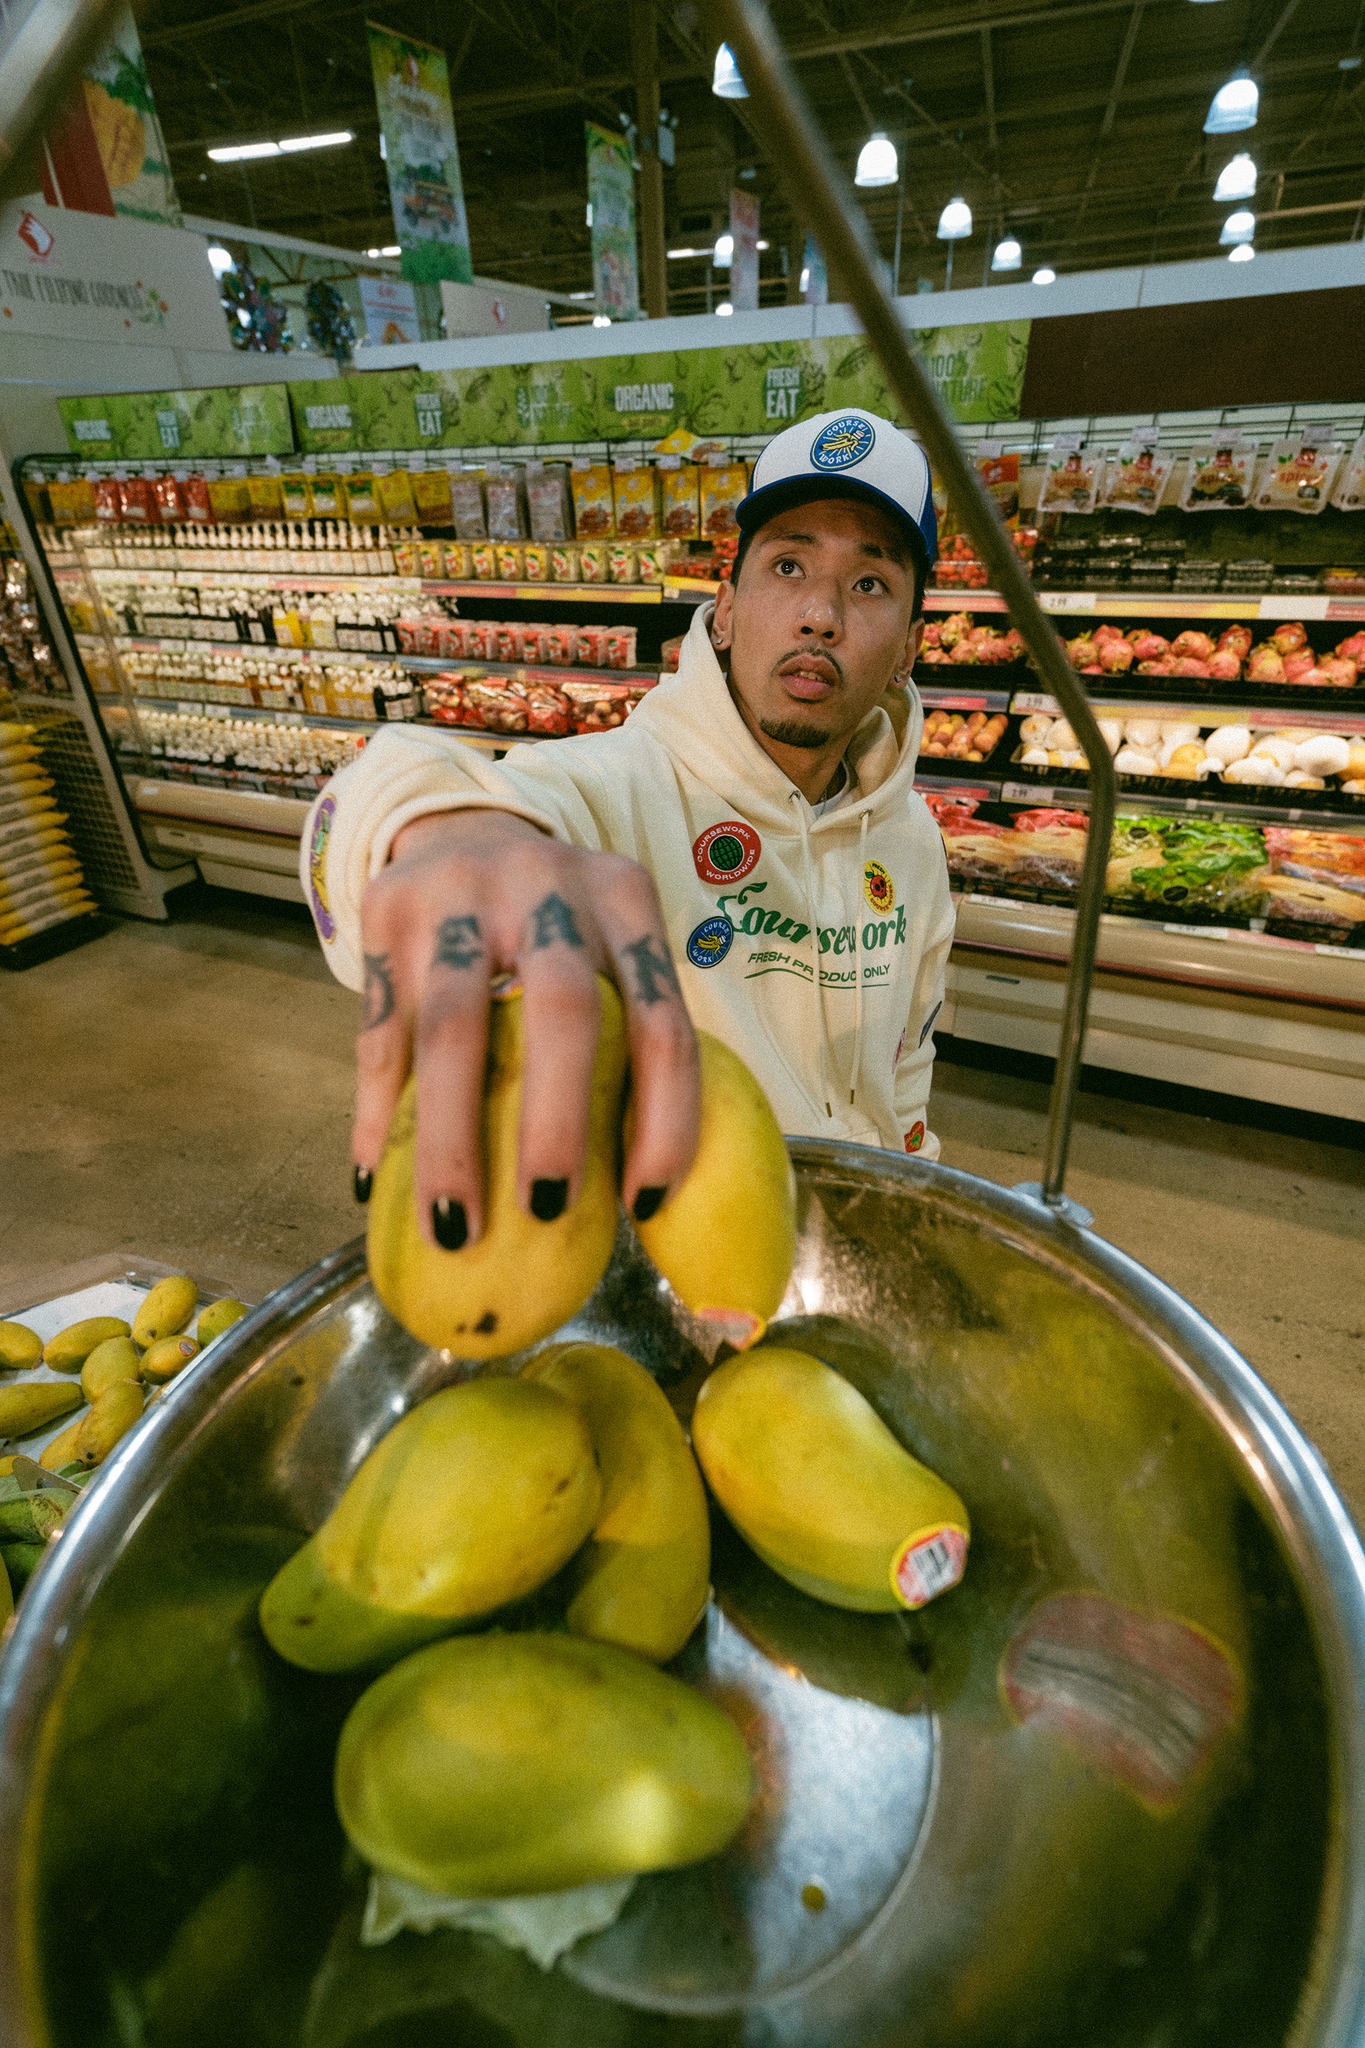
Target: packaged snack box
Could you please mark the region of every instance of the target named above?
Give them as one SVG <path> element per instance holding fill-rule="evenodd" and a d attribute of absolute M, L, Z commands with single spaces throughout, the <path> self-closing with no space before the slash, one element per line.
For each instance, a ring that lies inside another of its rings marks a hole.
<path fill-rule="evenodd" d="M 320 472 L 310 478 L 310 491 L 313 517 L 333 518 L 341 515 L 341 476 L 335 471 Z"/>
<path fill-rule="evenodd" d="M 1019 457 L 1017 453 L 1003 454 L 997 444 L 986 443 L 978 449 L 976 468 L 981 481 L 995 503 L 1002 519 L 1007 522 L 1017 516 L 1019 505 Z"/>
<path fill-rule="evenodd" d="M 521 623 L 515 627 L 516 641 L 515 660 L 538 665 L 544 658 L 543 645 L 546 629 L 538 624 Z"/>
<path fill-rule="evenodd" d="M 79 477 L 71 480 L 56 480 L 49 485 L 49 496 L 54 522 L 60 525 L 82 525 L 94 522 L 96 515 L 94 486 L 87 478 Z"/>
<path fill-rule="evenodd" d="M 558 544 L 550 548 L 550 580 L 555 583 L 577 583 L 579 579 L 579 550 L 571 544 Z"/>
<path fill-rule="evenodd" d="M 306 519 L 312 516 L 312 494 L 310 477 L 302 472 L 291 472 L 282 475 L 280 479 L 286 517 L 292 519 Z"/>
<path fill-rule="evenodd" d="M 555 464 L 541 469 L 533 469 L 528 465 L 526 488 L 529 521 L 532 538 L 540 544 L 567 541 L 571 532 L 571 505 L 566 473 L 562 464 Z"/>
<path fill-rule="evenodd" d="M 581 468 L 576 458 L 570 476 L 576 534 L 579 539 L 599 540 L 611 535 L 613 528 L 612 474 L 608 465 L 584 463 Z"/>
<path fill-rule="evenodd" d="M 1187 472 L 1179 500 L 1182 509 L 1189 511 L 1221 511 L 1244 508 L 1250 501 L 1256 450 L 1251 445 L 1221 443 L 1194 448 L 1188 459 Z"/>
<path fill-rule="evenodd" d="M 1290 511 L 1311 516 L 1320 513 L 1327 504 L 1346 450 L 1343 444 L 1329 438 L 1318 443 L 1299 436 L 1276 441 L 1261 468 L 1253 498 L 1257 508 Z"/>
<path fill-rule="evenodd" d="M 421 575 L 419 552 L 417 546 L 410 542 L 395 542 L 393 548 L 396 573 L 407 578 Z"/>
<path fill-rule="evenodd" d="M 489 541 L 471 543 L 468 550 L 470 568 L 473 579 L 483 581 L 492 581 L 496 579 L 497 553 L 495 545 Z"/>
<path fill-rule="evenodd" d="M 523 554 L 520 546 L 504 541 L 496 545 L 496 581 L 514 583 L 522 580 Z"/>
<path fill-rule="evenodd" d="M 637 629 L 633 627 L 610 628 L 607 633 L 604 648 L 603 665 L 609 669 L 633 669 L 636 664 Z"/>
<path fill-rule="evenodd" d="M 681 540 L 699 538 L 699 513 L 698 470 L 693 463 L 683 461 L 676 455 L 662 457 L 658 466 L 661 495 L 661 511 L 660 524 L 663 535 Z"/>
<path fill-rule="evenodd" d="M 737 531 L 737 513 L 739 504 L 748 492 L 748 467 L 741 461 L 716 466 L 708 465 L 699 472 L 700 514 L 702 532 L 705 537 L 723 536 Z"/>
<path fill-rule="evenodd" d="M 1161 450 L 1149 441 L 1131 443 L 1119 449 L 1108 470 L 1102 495 L 1104 505 L 1153 516 L 1159 508 L 1175 459 L 1171 452 Z"/>
<path fill-rule="evenodd" d="M 576 641 L 576 660 L 579 665 L 599 667 L 605 665 L 607 636 L 610 629 L 596 625 L 580 625 L 577 630 Z"/>
<path fill-rule="evenodd" d="M 463 650 L 465 657 L 477 660 L 487 660 L 493 658 L 489 643 L 489 635 L 496 632 L 496 622 L 470 620 L 463 623 Z"/>
<path fill-rule="evenodd" d="M 666 543 L 657 542 L 639 547 L 636 551 L 637 570 L 638 580 L 642 583 L 660 582 L 667 573 L 671 555 Z"/>
<path fill-rule="evenodd" d="M 140 477 L 119 479 L 119 513 L 121 521 L 128 524 L 155 524 L 158 516 L 154 491 L 150 481 Z"/>
<path fill-rule="evenodd" d="M 636 549 L 621 542 L 614 542 L 607 548 L 607 581 L 618 584 L 636 583 L 639 579 L 639 567 Z"/>
<path fill-rule="evenodd" d="M 523 491 L 519 477 L 514 473 L 490 467 L 486 473 L 485 485 L 489 538 L 510 541 L 519 540 L 526 532 L 526 523 L 523 514 Z"/>
<path fill-rule="evenodd" d="M 522 574 L 525 581 L 543 583 L 549 581 L 550 549 L 548 544 L 540 542 L 529 542 L 522 549 Z"/>
<path fill-rule="evenodd" d="M 605 543 L 590 542 L 581 545 L 578 551 L 580 571 L 580 580 L 584 583 L 606 583 L 608 571 L 608 551 Z"/>
<path fill-rule="evenodd" d="M 118 481 L 112 477 L 100 477 L 95 482 L 93 488 L 96 522 L 103 524 L 118 523 L 120 518 L 120 502 Z"/>
<path fill-rule="evenodd" d="M 412 523 L 417 516 L 410 478 L 406 470 L 398 469 L 386 474 L 376 474 L 375 495 L 382 518 L 389 523 Z"/>
<path fill-rule="evenodd" d="M 445 550 L 441 542 L 424 540 L 417 544 L 415 551 L 417 564 L 416 571 L 404 570 L 399 563 L 399 574 L 417 573 L 422 579 L 438 581 L 443 579 L 445 571 Z M 395 546 L 395 561 L 398 562 L 400 548 Z"/>
<path fill-rule="evenodd" d="M 488 538 L 488 531 L 484 502 L 482 473 L 477 471 L 450 473 L 449 481 L 453 522 L 457 537 L 462 540 L 475 541 Z"/>
<path fill-rule="evenodd" d="M 252 474 L 248 479 L 248 487 L 252 516 L 261 520 L 270 520 L 282 518 L 285 512 L 285 505 L 282 478 L 275 474 Z"/>
<path fill-rule="evenodd" d="M 437 525 L 444 526 L 452 524 L 451 488 L 449 476 L 445 468 L 434 470 L 420 470 L 410 475 L 410 483 L 418 522 L 424 525 Z"/>
<path fill-rule="evenodd" d="M 250 496 L 247 478 L 217 478 L 209 483 L 208 490 L 211 511 L 215 522 L 231 524 L 244 522 L 250 513 Z"/>
<path fill-rule="evenodd" d="M 443 543 L 444 575 L 447 580 L 456 581 L 467 580 L 472 573 L 470 565 L 470 548 L 465 544 L 458 541 Z"/>
<path fill-rule="evenodd" d="M 618 537 L 635 540 L 655 538 L 659 529 L 657 474 L 651 465 L 637 465 L 633 459 L 621 458 L 613 469 L 613 497 L 615 532 Z"/>
<path fill-rule="evenodd" d="M 500 621 L 488 637 L 489 657 L 501 663 L 512 664 L 520 658 L 517 625 Z"/>
<path fill-rule="evenodd" d="M 379 506 L 376 494 L 376 478 L 372 471 L 360 470 L 346 474 L 342 480 L 342 492 L 345 502 L 344 516 L 355 522 L 373 521 L 379 517 Z"/>
<path fill-rule="evenodd" d="M 543 657 L 550 664 L 557 666 L 571 665 L 578 660 L 578 627 L 576 623 L 547 627 L 542 637 Z"/>
<path fill-rule="evenodd" d="M 1041 487 L 1038 508 L 1040 514 L 1049 511 L 1065 511 L 1073 513 L 1090 513 L 1094 510 L 1104 470 L 1103 454 L 1073 445 L 1055 444 L 1048 457 L 1047 474 Z"/>

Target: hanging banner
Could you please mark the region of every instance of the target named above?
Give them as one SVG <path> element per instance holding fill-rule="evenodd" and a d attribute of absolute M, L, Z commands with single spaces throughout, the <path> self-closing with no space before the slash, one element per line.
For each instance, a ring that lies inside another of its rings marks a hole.
<path fill-rule="evenodd" d="M 472 282 L 473 269 L 445 52 L 368 22 L 371 61 L 388 174 L 392 211 L 405 280 Z"/>
<path fill-rule="evenodd" d="M 905 425 L 866 337 L 854 336 L 439 371 L 379 371 L 322 382 L 289 384 L 300 447 L 307 452 L 499 446 L 572 441 L 659 440 L 680 426 L 698 437 L 770 433 L 820 412 L 856 405 Z M 952 415 L 964 424 L 1017 419 L 1032 323 L 1021 320 L 918 331 L 913 338 L 921 361 Z"/>
<path fill-rule="evenodd" d="M 730 207 L 730 228 L 732 243 L 729 298 L 735 312 L 757 311 L 759 307 L 759 257 L 758 246 L 760 205 L 756 195 L 732 189 Z"/>
<path fill-rule="evenodd" d="M 43 198 L 51 207 L 109 217 L 121 216 L 180 228 L 181 216 L 166 149 L 132 13 L 126 6 L 114 13 L 111 36 L 88 64 L 80 83 L 48 127 L 35 154 Z"/>
<path fill-rule="evenodd" d="M 828 283 L 826 262 L 822 250 L 813 237 L 807 235 L 800 281 L 802 303 L 809 305 L 824 305 L 828 303 Z"/>
<path fill-rule="evenodd" d="M 177 456 L 195 459 L 289 454 L 294 446 L 287 387 L 278 383 L 191 391 L 147 392 L 57 399 L 71 452 L 86 459 L 166 461 Z"/>
<path fill-rule="evenodd" d="M 129 219 L 112 219 L 50 206 L 36 194 L 0 208 L 0 336 L 22 333 L 108 343 L 223 352 L 225 337 L 219 289 L 207 261 L 203 235 Z"/>
<path fill-rule="evenodd" d="M 416 304 L 416 294 L 414 286 L 386 276 L 361 275 L 357 280 L 370 345 L 382 346 L 416 343 L 421 339 Z"/>
<path fill-rule="evenodd" d="M 627 137 L 585 122 L 588 204 L 596 311 L 618 321 L 639 318 L 639 302 L 633 158 Z"/>

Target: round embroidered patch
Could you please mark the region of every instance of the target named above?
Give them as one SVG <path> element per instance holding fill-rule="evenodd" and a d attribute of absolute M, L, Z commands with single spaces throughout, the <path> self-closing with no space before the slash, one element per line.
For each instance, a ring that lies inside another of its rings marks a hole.
<path fill-rule="evenodd" d="M 896 894 L 894 884 L 887 870 L 877 861 L 869 861 L 865 864 L 863 887 L 866 900 L 873 910 L 886 915 L 895 907 Z"/>
<path fill-rule="evenodd" d="M 761 854 L 761 842 L 757 833 L 746 822 L 728 820 L 707 829 L 694 843 L 692 850 L 696 872 L 702 881 L 716 885 L 741 879 L 752 871 Z"/>
<path fill-rule="evenodd" d="M 859 414 L 851 413 L 830 421 L 823 427 L 812 445 L 809 458 L 813 467 L 826 471 L 842 471 L 864 460 L 871 452 L 876 436 L 870 420 Z"/>
<path fill-rule="evenodd" d="M 916 1122 L 905 1136 L 905 1150 L 909 1153 L 917 1152 L 923 1145 L 926 1129 L 923 1120 Z"/>
<path fill-rule="evenodd" d="M 308 872 L 311 902 L 316 926 L 324 942 L 331 942 L 336 936 L 336 927 L 330 911 L 326 877 L 326 849 L 336 808 L 336 798 L 329 794 L 322 799 L 315 815 L 310 843 Z"/>
<path fill-rule="evenodd" d="M 726 957 L 733 941 L 734 928 L 725 916 L 714 916 L 700 923 L 690 935 L 686 947 L 687 957 L 697 968 L 706 969 L 718 965 Z"/>

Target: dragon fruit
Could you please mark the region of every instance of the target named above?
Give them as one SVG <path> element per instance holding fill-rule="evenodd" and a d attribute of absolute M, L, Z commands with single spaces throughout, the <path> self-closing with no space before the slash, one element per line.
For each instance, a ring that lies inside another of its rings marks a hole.
<path fill-rule="evenodd" d="M 1207 664 L 1207 672 L 1210 678 L 1215 680 L 1233 682 L 1239 680 L 1241 673 L 1241 661 L 1237 652 L 1233 649 L 1219 650 L 1211 658 Z"/>
<path fill-rule="evenodd" d="M 926 665 L 949 665 L 952 661 L 952 655 L 940 645 L 936 645 L 923 648 L 918 658 L 920 662 Z"/>
<path fill-rule="evenodd" d="M 926 651 L 930 648 L 938 648 L 941 644 L 941 625 L 938 621 L 926 624 L 922 640 L 922 649 Z"/>
<path fill-rule="evenodd" d="M 1179 676 L 1208 678 L 1209 673 L 1208 661 L 1189 654 L 1176 657 L 1170 673 Z M 1191 636 L 1196 637 L 1208 638 L 1206 636 Z"/>
<path fill-rule="evenodd" d="M 954 665 L 976 665 L 980 659 L 978 643 L 970 638 L 964 637 L 957 640 L 953 647 L 949 658 Z"/>
<path fill-rule="evenodd" d="M 1247 681 L 1264 683 L 1281 682 L 1285 680 L 1284 662 L 1278 650 L 1271 644 L 1266 643 L 1250 651 L 1247 664 Z"/>
<path fill-rule="evenodd" d="M 1359 631 L 1340 642 L 1334 652 L 1338 658 L 1352 661 L 1358 667 L 1365 665 L 1365 631 Z"/>
<path fill-rule="evenodd" d="M 978 637 L 974 636 L 972 644 L 976 647 L 978 660 L 984 665 L 998 665 L 1012 661 L 1015 657 L 1006 637 L 987 632 Z"/>
<path fill-rule="evenodd" d="M 1139 673 L 1146 674 L 1165 675 L 1173 672 L 1175 665 L 1174 658 L 1168 654 L 1160 657 L 1140 660 L 1137 665 Z"/>
<path fill-rule="evenodd" d="M 949 615 L 940 625 L 940 645 L 950 650 L 972 630 L 974 622 L 972 614 L 964 612 Z"/>
<path fill-rule="evenodd" d="M 1284 656 L 1304 648 L 1307 642 L 1306 630 L 1301 622 L 1285 622 L 1278 626 L 1270 637 L 1270 643 Z"/>
<path fill-rule="evenodd" d="M 1219 637 L 1217 644 L 1217 654 L 1234 653 L 1240 662 L 1246 658 L 1252 646 L 1252 634 L 1247 626 L 1239 624 L 1227 627 Z"/>
<path fill-rule="evenodd" d="M 1133 647 L 1121 636 L 1117 636 L 1105 642 L 1100 651 L 1100 665 L 1106 674 L 1123 674 L 1132 667 L 1134 657 Z"/>
<path fill-rule="evenodd" d="M 1093 638 L 1083 635 L 1067 643 L 1067 652 L 1073 666 L 1084 673 L 1088 665 L 1095 665 L 1097 657 L 1097 649 Z"/>
<path fill-rule="evenodd" d="M 1027 650 L 1023 635 L 1017 628 L 1010 627 L 1004 638 L 1011 650 L 1010 659 L 1015 660 L 1023 659 L 1026 654 Z"/>
<path fill-rule="evenodd" d="M 1287 682 L 1300 683 L 1304 682 L 1317 663 L 1311 648 L 1300 647 L 1284 655 L 1284 678 Z"/>
<path fill-rule="evenodd" d="M 1324 657 L 1319 660 L 1316 670 L 1316 678 L 1322 685 L 1330 687 L 1353 687 L 1357 680 L 1357 669 L 1353 662 L 1332 657 Z"/>
<path fill-rule="evenodd" d="M 1170 654 L 1170 643 L 1164 637 L 1145 628 L 1133 630 L 1129 636 L 1136 660 L 1141 663 L 1161 660 Z"/>
<path fill-rule="evenodd" d="M 1101 645 L 1107 641 L 1114 640 L 1122 640 L 1124 636 L 1121 630 L 1111 624 L 1105 623 L 1097 627 L 1092 636 L 1097 645 Z"/>
<path fill-rule="evenodd" d="M 1198 630 L 1187 630 L 1180 633 L 1172 643 L 1171 651 L 1178 661 L 1182 659 L 1192 659 L 1205 664 L 1215 651 L 1214 643 L 1210 636 Z M 1187 670 L 1179 670 L 1180 673 L 1191 673 Z"/>

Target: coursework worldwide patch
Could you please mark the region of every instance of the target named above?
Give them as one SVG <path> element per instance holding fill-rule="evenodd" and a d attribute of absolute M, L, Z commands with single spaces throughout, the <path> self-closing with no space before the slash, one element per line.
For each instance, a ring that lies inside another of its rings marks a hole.
<path fill-rule="evenodd" d="M 870 860 L 865 864 L 863 886 L 866 899 L 872 910 L 884 915 L 894 909 L 896 900 L 894 883 L 887 870 L 878 862 Z"/>
<path fill-rule="evenodd" d="M 689 937 L 686 948 L 688 959 L 699 968 L 704 969 L 716 966 L 725 958 L 733 942 L 734 928 L 725 916 L 715 916 L 705 920 L 695 928 Z"/>
<path fill-rule="evenodd" d="M 761 854 L 761 842 L 757 833 L 746 823 L 729 819 L 709 828 L 694 842 L 692 850 L 696 871 L 701 881 L 714 885 L 742 879 L 752 871 Z"/>
<path fill-rule="evenodd" d="M 825 425 L 815 439 L 810 452 L 811 465 L 824 471 L 842 471 L 864 460 L 874 445 L 875 434 L 871 422 L 857 413 L 841 416 Z"/>
<path fill-rule="evenodd" d="M 905 1150 L 909 1153 L 917 1152 L 922 1147 L 925 1137 L 925 1125 L 923 1121 L 917 1121 L 905 1135 Z"/>

